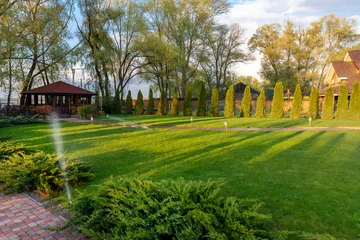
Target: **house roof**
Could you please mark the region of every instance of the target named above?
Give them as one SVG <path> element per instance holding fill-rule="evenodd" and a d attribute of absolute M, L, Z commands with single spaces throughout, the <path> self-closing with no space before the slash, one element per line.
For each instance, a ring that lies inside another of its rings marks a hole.
<path fill-rule="evenodd" d="M 326 92 L 328 88 L 332 87 L 334 91 L 334 94 L 335 96 L 339 95 L 340 92 L 340 88 L 342 84 L 336 84 L 338 85 L 333 85 L 322 89 L 320 90 L 319 91 L 319 96 L 325 96 Z M 352 91 L 353 83 L 350 84 L 349 82 L 345 83 L 343 83 L 347 85 L 348 93 L 350 94 Z"/>
<path fill-rule="evenodd" d="M 350 57 L 353 61 L 357 68 L 358 69 L 360 69 L 360 50 L 353 50 L 348 52 Z"/>
<path fill-rule="evenodd" d="M 62 81 L 59 81 L 54 83 L 40 87 L 29 90 L 24 91 L 20 94 L 40 94 L 59 95 L 96 95 L 96 93 L 92 92 L 76 86 L 66 83 Z"/>
<path fill-rule="evenodd" d="M 354 67 L 352 62 L 348 61 L 333 61 L 332 64 L 338 77 L 339 78 L 346 77 L 349 82 L 352 82 L 356 80 L 360 80 L 360 74 L 356 72 L 356 70 Z"/>

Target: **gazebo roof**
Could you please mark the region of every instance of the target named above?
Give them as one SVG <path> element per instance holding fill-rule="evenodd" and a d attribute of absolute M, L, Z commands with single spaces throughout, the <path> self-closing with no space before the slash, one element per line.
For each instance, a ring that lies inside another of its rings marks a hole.
<path fill-rule="evenodd" d="M 62 81 L 59 81 L 54 83 L 40 87 L 29 90 L 24 91 L 20 94 L 33 94 L 37 95 L 38 94 L 59 95 L 96 95 L 96 93 L 92 92 L 76 86 L 66 83 Z"/>

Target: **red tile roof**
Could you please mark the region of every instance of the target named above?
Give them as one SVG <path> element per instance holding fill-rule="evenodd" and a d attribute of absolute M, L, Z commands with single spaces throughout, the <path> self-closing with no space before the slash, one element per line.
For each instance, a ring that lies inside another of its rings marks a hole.
<path fill-rule="evenodd" d="M 46 94 L 53 95 L 57 94 L 62 95 L 96 95 L 96 93 L 86 90 L 82 88 L 71 85 L 62 81 L 59 81 L 54 83 L 40 87 L 29 90 L 24 91 L 20 94 Z"/>
<path fill-rule="evenodd" d="M 353 61 L 357 68 L 360 69 L 360 50 L 353 50 L 348 52 L 350 57 Z"/>

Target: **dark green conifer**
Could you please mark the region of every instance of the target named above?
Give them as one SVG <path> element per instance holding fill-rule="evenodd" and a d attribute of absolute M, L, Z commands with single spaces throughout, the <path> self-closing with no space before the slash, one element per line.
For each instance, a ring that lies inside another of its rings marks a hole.
<path fill-rule="evenodd" d="M 149 97 L 148 104 L 146 112 L 147 114 L 152 115 L 155 113 L 154 107 L 154 103 L 153 92 L 151 88 L 150 87 L 149 93 Z"/>
<path fill-rule="evenodd" d="M 200 97 L 199 95 L 198 103 L 197 116 L 205 116 L 206 114 L 206 92 L 205 85 L 203 82 L 201 85 Z"/>
<path fill-rule="evenodd" d="M 308 119 L 309 118 L 316 119 L 318 116 L 319 101 L 318 94 L 318 89 L 314 86 L 313 86 L 311 91 L 310 98 L 309 106 L 307 114 Z"/>
<path fill-rule="evenodd" d="M 340 92 L 338 97 L 337 108 L 336 112 L 335 113 L 335 118 L 338 119 L 347 119 L 349 116 L 349 107 L 348 94 L 348 90 L 346 84 L 342 84 L 340 87 Z"/>
<path fill-rule="evenodd" d="M 167 115 L 166 104 L 166 95 L 164 91 L 161 91 L 160 98 L 158 105 L 158 115 Z"/>
<path fill-rule="evenodd" d="M 136 103 L 136 112 L 138 115 L 142 115 L 144 111 L 143 112 L 144 107 L 143 96 L 140 90 L 138 92 Z"/>
<path fill-rule="evenodd" d="M 188 87 L 186 90 L 184 101 L 183 110 L 183 116 L 192 116 L 192 92 L 191 87 Z"/>
<path fill-rule="evenodd" d="M 132 114 L 133 110 L 132 101 L 131 92 L 129 89 L 127 96 L 125 105 L 126 109 L 126 113 L 128 114 Z"/>

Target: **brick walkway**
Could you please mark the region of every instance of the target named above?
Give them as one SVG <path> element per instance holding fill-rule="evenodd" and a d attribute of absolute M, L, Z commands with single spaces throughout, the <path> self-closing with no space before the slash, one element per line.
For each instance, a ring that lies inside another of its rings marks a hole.
<path fill-rule="evenodd" d="M 85 239 L 84 235 L 72 233 L 66 230 L 58 231 L 59 232 L 46 229 L 50 227 L 58 227 L 67 220 L 60 216 L 56 216 L 46 210 L 42 204 L 25 194 L 13 194 L 5 195 L 0 192 L 0 240 L 19 239 L 23 240 L 32 239 L 59 239 L 63 240 L 68 239 Z"/>

